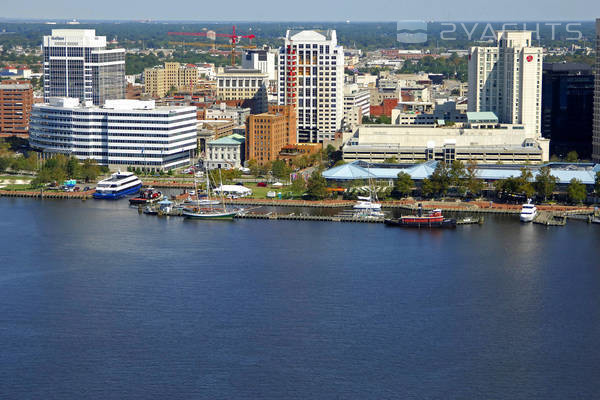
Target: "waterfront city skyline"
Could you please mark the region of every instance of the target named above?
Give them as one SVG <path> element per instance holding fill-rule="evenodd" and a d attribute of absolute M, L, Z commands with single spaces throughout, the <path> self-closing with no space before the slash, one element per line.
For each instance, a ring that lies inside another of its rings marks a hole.
<path fill-rule="evenodd" d="M 14 2 L 4 7 L 0 27 L 0 300 L 0 397 L 8 399 L 327 399 L 331 398 L 596 399 L 599 392 L 600 338 L 600 273 L 597 257 L 600 240 L 600 21 L 582 21 L 600 13 L 600 3 L 587 0 L 484 3 L 471 0 L 405 4 L 384 0 L 369 5 L 350 0 L 342 6 L 309 0 L 292 6 L 271 0 L 204 4 L 181 0 L 169 8 L 155 0 L 122 2 L 107 0 L 92 10 L 80 2 L 31 0 L 26 11 Z"/>

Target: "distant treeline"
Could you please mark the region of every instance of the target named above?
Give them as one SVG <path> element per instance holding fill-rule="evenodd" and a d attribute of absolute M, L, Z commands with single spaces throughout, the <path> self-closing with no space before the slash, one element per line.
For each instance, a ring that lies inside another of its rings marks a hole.
<path fill-rule="evenodd" d="M 235 23 L 237 31 L 242 34 L 253 33 L 257 36 L 255 44 L 260 45 L 265 44 L 280 46 L 287 29 L 311 29 L 322 30 L 333 29 L 337 30 L 338 41 L 344 46 L 370 50 L 381 48 L 428 49 L 463 49 L 475 44 L 490 40 L 495 32 L 503 28 L 514 29 L 525 29 L 534 31 L 534 44 L 555 47 L 575 44 L 593 46 L 595 38 L 595 27 L 593 21 L 578 21 L 557 23 L 545 22 L 520 22 L 512 24 L 508 21 L 504 23 L 498 22 L 432 22 L 424 23 L 418 28 L 427 35 L 426 43 L 406 44 L 398 42 L 397 35 L 402 25 L 395 22 L 322 22 L 318 23 L 310 22 L 245 22 Z M 104 22 L 75 25 L 49 25 L 42 23 L 21 23 L 1 22 L 0 27 L 0 43 L 6 50 L 18 45 L 28 47 L 41 46 L 42 36 L 50 34 L 51 30 L 62 28 L 96 29 L 97 34 L 107 36 L 108 40 L 117 39 L 120 46 L 131 48 L 164 48 L 172 38 L 166 34 L 171 31 L 182 31 L 197 32 L 211 30 L 220 33 L 231 33 L 233 23 L 140 23 L 134 22 L 108 23 Z"/>

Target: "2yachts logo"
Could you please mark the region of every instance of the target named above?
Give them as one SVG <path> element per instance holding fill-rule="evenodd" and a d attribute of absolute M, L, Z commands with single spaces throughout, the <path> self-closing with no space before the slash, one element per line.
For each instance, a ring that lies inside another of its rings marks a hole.
<path fill-rule="evenodd" d="M 423 43 L 427 42 L 427 32 L 428 26 L 426 22 L 418 20 L 412 21 L 397 21 L 397 41 L 401 43 Z"/>

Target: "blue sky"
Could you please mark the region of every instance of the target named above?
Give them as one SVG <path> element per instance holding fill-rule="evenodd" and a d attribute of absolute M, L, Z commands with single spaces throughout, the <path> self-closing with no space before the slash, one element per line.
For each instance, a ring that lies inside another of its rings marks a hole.
<path fill-rule="evenodd" d="M 437 0 L 424 1 L 386 0 L 369 1 L 359 0 L 348 0 L 341 2 L 317 0 L 288 1 L 282 0 L 230 0 L 226 1 L 196 0 L 177 0 L 172 3 L 164 0 L 104 0 L 100 1 L 82 0 L 29 0 L 25 3 L 8 0 L 2 7 L 2 17 L 8 18 L 61 19 L 133 19 L 220 21 L 226 20 L 267 21 L 391 21 L 417 19 L 441 21 L 445 20 L 474 21 L 515 21 L 532 20 L 547 21 L 590 20 L 600 16 L 600 0 L 503 0 L 494 2 L 490 1 L 460 0 L 451 1 Z"/>

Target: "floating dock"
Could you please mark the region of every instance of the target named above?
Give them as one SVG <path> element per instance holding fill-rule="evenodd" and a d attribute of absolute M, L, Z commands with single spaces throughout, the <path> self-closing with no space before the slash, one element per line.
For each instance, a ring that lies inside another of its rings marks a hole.
<path fill-rule="evenodd" d="M 533 221 L 533 223 L 538 224 L 549 226 L 566 226 L 567 217 L 565 213 L 558 214 L 550 212 L 544 211 L 538 211 L 538 212 Z"/>

